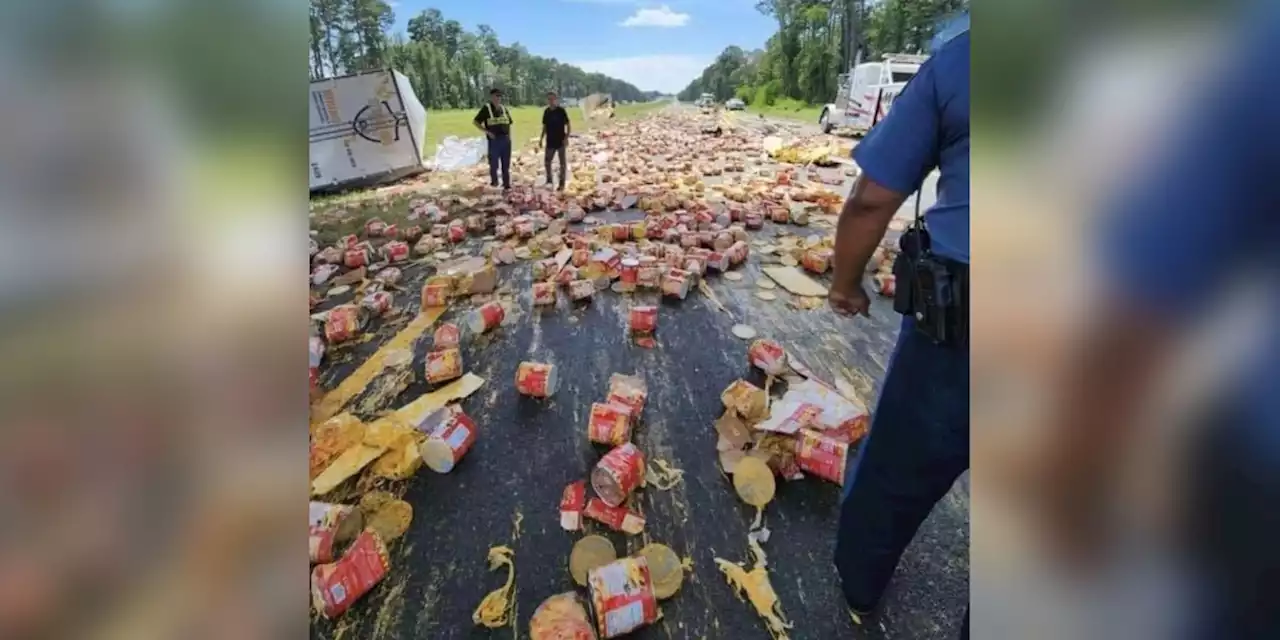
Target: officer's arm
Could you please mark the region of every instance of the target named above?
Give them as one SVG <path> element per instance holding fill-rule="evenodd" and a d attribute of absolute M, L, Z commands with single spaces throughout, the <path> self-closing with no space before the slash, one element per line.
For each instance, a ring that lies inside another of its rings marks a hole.
<path fill-rule="evenodd" d="M 550 112 L 549 109 L 544 109 L 542 120 L 542 125 L 541 132 L 539 138 L 539 146 L 543 145 L 543 140 L 545 139 L 547 123 L 548 117 Z"/>
<path fill-rule="evenodd" d="M 859 287 L 866 266 L 883 237 L 890 221 L 910 193 L 918 189 L 925 176 L 936 167 L 940 127 L 932 64 L 927 62 L 894 103 L 887 117 L 875 126 L 852 153 L 862 171 L 841 211 L 836 231 L 833 284 L 837 291 L 845 292 Z"/>
<path fill-rule="evenodd" d="M 487 132 L 483 124 L 484 120 L 485 113 L 485 109 L 482 108 L 477 114 L 477 115 L 473 121 L 473 125 L 482 132 Z"/>

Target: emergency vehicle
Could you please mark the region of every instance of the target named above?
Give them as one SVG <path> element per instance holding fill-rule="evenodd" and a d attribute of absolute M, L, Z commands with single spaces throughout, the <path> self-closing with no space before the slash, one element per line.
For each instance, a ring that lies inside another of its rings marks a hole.
<path fill-rule="evenodd" d="M 849 73 L 841 75 L 838 80 L 839 89 L 835 102 L 826 104 L 818 120 L 824 133 L 829 133 L 837 127 L 851 129 L 854 134 L 861 135 L 867 132 L 887 114 L 895 98 L 899 95 L 927 58 L 923 55 L 909 54 L 886 54 L 881 61 L 857 64 Z"/>

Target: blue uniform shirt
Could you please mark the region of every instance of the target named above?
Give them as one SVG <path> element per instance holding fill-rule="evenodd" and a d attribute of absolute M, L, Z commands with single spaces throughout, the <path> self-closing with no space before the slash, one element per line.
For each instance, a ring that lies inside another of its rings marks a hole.
<path fill-rule="evenodd" d="M 970 34 L 965 32 L 946 43 L 927 61 L 894 102 L 886 118 L 877 124 L 853 151 L 853 158 L 869 179 L 896 192 L 910 194 L 920 188 L 926 176 L 936 168 L 940 170 L 936 203 L 924 214 L 934 253 L 969 264 L 969 114 L 970 78 L 969 72 Z"/>
<path fill-rule="evenodd" d="M 1235 275 L 1251 273 L 1266 277 L 1271 326 L 1266 341 L 1255 349 L 1242 379 L 1233 388 L 1247 425 L 1223 425 L 1243 429 L 1273 455 L 1280 456 L 1280 332 L 1274 325 L 1280 320 L 1276 281 L 1280 271 L 1280 183 L 1275 174 L 1280 162 L 1280 85 L 1274 81 L 1274 54 L 1280 40 L 1280 9 L 1263 5 L 1263 14 L 1247 21 L 1244 33 L 1234 41 L 1241 46 L 1219 77 L 1220 84 L 1195 93 L 1213 98 L 1189 102 L 1180 137 L 1172 139 L 1163 159 L 1135 183 L 1101 231 L 1103 265 L 1117 297 L 1175 323 L 1187 322 L 1213 307 L 1214 294 L 1221 292 Z"/>

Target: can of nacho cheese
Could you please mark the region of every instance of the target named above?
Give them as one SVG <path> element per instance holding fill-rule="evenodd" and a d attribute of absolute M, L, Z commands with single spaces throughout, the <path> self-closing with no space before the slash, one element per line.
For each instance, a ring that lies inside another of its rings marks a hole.
<path fill-rule="evenodd" d="M 645 474 L 645 460 L 643 454 L 635 444 L 628 442 L 614 448 L 601 459 L 591 473 L 590 482 L 597 495 L 609 506 L 621 506 L 626 499 L 643 481 Z"/>
<path fill-rule="evenodd" d="M 474 335 L 480 335 L 500 325 L 505 316 L 505 308 L 497 301 L 487 303 L 467 316 L 468 327 Z"/>
<path fill-rule="evenodd" d="M 357 268 L 369 265 L 369 252 L 365 249 L 361 248 L 359 249 L 349 249 L 344 254 L 344 265 L 349 268 Z"/>
<path fill-rule="evenodd" d="M 425 377 L 429 383 L 435 384 L 455 379 L 462 375 L 462 361 L 459 349 L 455 348 L 448 348 L 429 352 L 426 358 L 425 369 Z"/>
<path fill-rule="evenodd" d="M 459 409 L 448 410 L 447 415 L 420 446 L 419 451 L 423 463 L 437 473 L 449 473 L 473 446 L 477 436 L 476 426 L 473 420 Z"/>
<path fill-rule="evenodd" d="M 441 283 L 428 283 L 423 286 L 421 300 L 421 308 L 441 307 L 448 304 L 449 296 L 451 287 L 447 284 Z"/>
<path fill-rule="evenodd" d="M 459 345 L 461 332 L 458 326 L 452 323 L 443 323 L 435 332 L 433 338 L 433 348 L 436 350 L 455 348 Z"/>
<path fill-rule="evenodd" d="M 629 315 L 629 327 L 632 333 L 647 334 L 653 333 L 656 329 L 657 311 L 657 306 L 638 306 L 631 309 Z"/>
<path fill-rule="evenodd" d="M 665 295 L 678 298 L 682 300 L 686 298 L 689 290 L 692 277 L 691 273 L 683 269 L 671 268 L 667 273 L 662 282 L 662 290 Z"/>
<path fill-rule="evenodd" d="M 621 261 L 620 270 L 620 287 L 623 292 L 634 292 L 638 284 L 640 263 L 637 259 L 628 258 Z"/>
<path fill-rule="evenodd" d="M 596 443 L 616 446 L 629 442 L 630 438 L 632 414 L 630 408 L 625 405 L 610 403 L 594 403 L 591 408 L 588 425 L 588 436 L 590 441 Z"/>
<path fill-rule="evenodd" d="M 531 295 L 534 306 L 554 306 L 556 303 L 556 287 L 555 283 L 549 282 L 535 282 L 532 286 Z"/>
<path fill-rule="evenodd" d="M 571 281 L 569 285 L 570 297 L 576 301 L 582 301 L 591 299 L 595 292 L 596 288 L 592 280 L 584 279 Z"/>
<path fill-rule="evenodd" d="M 544 363 L 528 362 L 522 362 L 518 367 L 516 375 L 516 388 L 523 395 L 539 398 L 547 398 L 554 394 L 558 386 L 558 376 L 554 365 Z"/>
<path fill-rule="evenodd" d="M 318 565 L 311 571 L 311 593 L 314 606 L 325 617 L 331 619 L 341 615 L 357 600 L 365 594 L 385 576 L 389 569 L 389 561 L 385 545 L 376 533 L 366 529 L 356 539 L 337 562 Z"/>
<path fill-rule="evenodd" d="M 796 463 L 804 471 L 843 486 L 844 474 L 847 460 L 849 444 L 835 439 L 814 430 L 801 429 L 796 454 Z"/>
<path fill-rule="evenodd" d="M 644 557 L 624 557 L 604 566 L 593 569 L 588 573 L 588 585 L 597 624 L 597 630 L 601 639 L 608 640 L 622 636 L 655 622 L 659 617 L 659 610 L 647 562 Z"/>
<path fill-rule="evenodd" d="M 354 305 L 340 305 L 328 311 L 324 327 L 326 341 L 332 345 L 352 339 L 358 331 L 360 326 L 360 309 Z"/>

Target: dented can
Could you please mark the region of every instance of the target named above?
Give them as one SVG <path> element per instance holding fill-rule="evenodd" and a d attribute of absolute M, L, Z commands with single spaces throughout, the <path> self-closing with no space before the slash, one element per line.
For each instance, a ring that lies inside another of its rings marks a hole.
<path fill-rule="evenodd" d="M 642 379 L 636 376 L 620 374 L 613 374 L 610 379 L 610 384 L 607 402 L 611 404 L 618 404 L 630 408 L 630 417 L 633 424 L 639 419 L 647 399 L 647 387 Z"/>
<path fill-rule="evenodd" d="M 664 295 L 676 297 L 682 300 L 686 298 L 690 287 L 692 273 L 681 269 L 673 268 L 668 271 L 662 282 L 662 290 Z"/>
<path fill-rule="evenodd" d="M 332 619 L 347 611 L 353 603 L 365 594 L 385 576 L 389 569 L 389 561 L 385 545 L 377 534 L 369 530 L 364 530 L 346 551 L 341 559 L 334 563 L 317 565 L 311 572 L 311 593 L 314 606 L 327 618 Z"/>
<path fill-rule="evenodd" d="M 600 638 L 607 640 L 627 634 L 656 621 L 660 615 L 647 561 L 642 557 L 626 557 L 604 566 L 591 570 L 588 575 L 588 586 Z"/>
<path fill-rule="evenodd" d="M 783 347 L 775 341 L 766 339 L 760 339 L 753 342 L 748 349 L 748 359 L 750 364 L 760 369 L 769 375 L 778 376 L 784 374 L 789 368 L 787 362 L 787 354 Z"/>
<path fill-rule="evenodd" d="M 819 274 L 823 274 L 830 268 L 831 254 L 828 250 L 822 249 L 810 249 L 803 254 L 800 261 L 803 268 L 808 271 Z"/>
<path fill-rule="evenodd" d="M 621 258 L 618 252 L 611 248 L 607 247 L 600 250 L 591 257 L 590 263 L 602 265 L 606 273 L 611 274 L 616 274 L 621 265 Z"/>
<path fill-rule="evenodd" d="M 441 283 L 426 283 L 422 289 L 421 304 L 421 308 L 441 307 L 448 304 L 451 287 L 447 284 Z"/>
<path fill-rule="evenodd" d="M 554 306 L 556 303 L 557 296 L 555 283 L 547 282 L 535 282 L 532 286 L 531 295 L 534 306 L 545 306 L 549 305 Z"/>
<path fill-rule="evenodd" d="M 560 520 L 562 528 L 568 531 L 576 531 L 582 529 L 582 516 L 587 502 L 586 498 L 585 481 L 578 481 L 565 486 L 560 504 Z"/>
<path fill-rule="evenodd" d="M 640 262 L 635 259 L 628 258 L 621 261 L 620 274 L 620 287 L 623 292 L 634 292 L 638 285 Z"/>
<path fill-rule="evenodd" d="M 459 349 L 455 348 L 447 348 L 434 351 L 427 354 L 425 366 L 425 376 L 428 383 L 435 384 L 455 379 L 462 375 L 462 361 Z"/>
<path fill-rule="evenodd" d="M 467 319 L 468 327 L 474 335 L 482 334 L 500 325 L 505 316 L 505 308 L 497 301 L 487 303 L 471 313 Z"/>
<path fill-rule="evenodd" d="M 594 403 L 591 408 L 588 425 L 588 439 L 594 443 L 616 446 L 626 443 L 630 440 L 632 416 L 631 408 L 624 404 L 612 403 Z"/>
<path fill-rule="evenodd" d="M 801 429 L 796 455 L 796 463 L 804 471 L 843 486 L 844 474 L 847 460 L 849 444 L 835 439 L 814 430 Z"/>
<path fill-rule="evenodd" d="M 547 398 L 554 394 L 558 386 L 558 375 L 554 365 L 545 363 L 527 362 L 522 362 L 518 367 L 516 375 L 516 389 L 523 395 L 539 398 Z"/>
<path fill-rule="evenodd" d="M 380 315 L 384 313 L 390 309 L 392 302 L 392 295 L 385 291 L 377 291 L 364 297 L 361 304 L 366 309 L 375 314 Z"/>
<path fill-rule="evenodd" d="M 611 450 L 597 464 L 590 477 L 591 486 L 598 496 L 609 506 L 620 506 L 635 489 L 640 486 L 645 476 L 645 460 L 643 454 L 635 444 L 628 442 Z"/>
<path fill-rule="evenodd" d="M 311 563 L 328 563 L 333 561 L 335 546 L 349 541 L 357 535 L 363 527 L 362 513 L 353 506 L 314 502 L 309 502 L 309 558 Z"/>
<path fill-rule="evenodd" d="M 398 240 L 387 243 L 382 249 L 385 256 L 391 262 L 399 262 L 408 258 L 410 249 L 407 243 Z"/>
<path fill-rule="evenodd" d="M 467 231 L 463 225 L 455 224 L 448 227 L 448 237 L 450 242 L 457 243 L 463 242 L 466 239 Z"/>
<path fill-rule="evenodd" d="M 578 301 L 589 300 L 594 294 L 596 289 L 594 283 L 590 280 L 584 278 L 579 280 L 575 280 L 569 283 L 570 296 L 573 300 Z"/>
<path fill-rule="evenodd" d="M 739 265 L 745 262 L 749 256 L 749 245 L 744 241 L 737 241 L 727 252 L 732 265 Z"/>
<path fill-rule="evenodd" d="M 587 502 L 582 514 L 586 517 L 606 525 L 611 529 L 632 535 L 638 535 L 643 532 L 645 521 L 643 517 L 624 506 L 609 506 L 599 498 L 592 498 Z"/>
<path fill-rule="evenodd" d="M 706 264 L 707 268 L 714 270 L 718 272 L 723 272 L 727 271 L 730 264 L 729 258 L 727 253 L 717 251 L 709 254 L 706 258 L 707 262 Z"/>
<path fill-rule="evenodd" d="M 476 424 L 468 415 L 458 409 L 444 409 L 445 416 L 432 430 L 425 441 L 419 447 L 420 456 L 424 464 L 437 473 L 449 473 L 473 446 L 477 436 Z"/>
<path fill-rule="evenodd" d="M 326 316 L 325 325 L 325 339 L 331 345 L 352 339 L 359 330 L 361 323 L 360 309 L 354 305 L 340 305 L 330 310 Z"/>
<path fill-rule="evenodd" d="M 370 262 L 369 253 L 366 249 L 360 248 L 358 249 L 349 249 L 344 254 L 344 265 L 349 268 L 358 268 L 363 266 L 367 266 Z"/>
<path fill-rule="evenodd" d="M 645 334 L 651 334 L 656 330 L 657 310 L 657 306 L 638 306 L 631 309 L 629 315 L 629 328 L 632 333 Z"/>
<path fill-rule="evenodd" d="M 452 323 L 444 323 L 435 332 L 433 338 L 433 348 L 437 350 L 455 348 L 459 345 L 460 341 L 461 332 L 459 327 Z"/>

